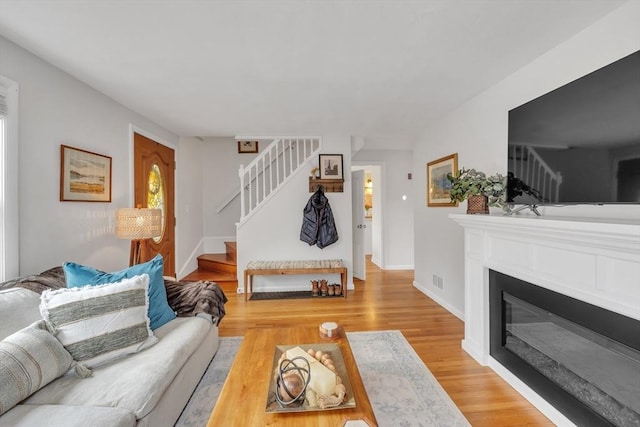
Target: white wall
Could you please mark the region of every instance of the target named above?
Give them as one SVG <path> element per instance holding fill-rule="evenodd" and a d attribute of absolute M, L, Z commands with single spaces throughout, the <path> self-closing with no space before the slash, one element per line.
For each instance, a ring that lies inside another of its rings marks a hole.
<path fill-rule="evenodd" d="M 307 168 L 302 168 L 297 175 L 262 208 L 258 215 L 254 215 L 238 229 L 238 257 L 239 287 L 243 286 L 242 272 L 250 260 L 272 260 L 343 259 L 348 269 L 348 287 L 353 290 L 352 269 L 352 231 L 351 227 L 352 217 L 350 168 L 351 164 L 350 145 L 350 136 L 324 135 L 322 139 L 322 153 L 335 154 L 343 154 L 344 193 L 325 193 L 331 207 L 339 237 L 337 242 L 323 249 L 309 245 L 300 240 L 303 210 L 312 193 L 309 193 L 309 173 L 313 166 L 317 166 L 317 161 L 312 161 Z M 261 290 L 303 290 L 310 289 L 309 280 L 314 277 L 301 276 L 255 276 L 254 289 Z M 326 275 L 326 279 L 339 283 L 339 275 Z"/>
<path fill-rule="evenodd" d="M 130 206 L 132 202 L 130 124 L 143 129 L 177 146 L 177 136 L 139 115 L 5 39 L 0 36 L 0 74 L 19 84 L 19 156 L 20 274 L 34 274 L 69 260 L 108 270 L 120 269 L 128 265 L 129 242 L 115 238 L 113 232 L 114 213 L 117 208 Z M 60 144 L 73 146 L 112 157 L 112 203 L 59 202 Z"/>
<path fill-rule="evenodd" d="M 381 245 L 383 253 L 379 255 L 375 253 L 376 243 L 373 244 L 374 250 L 373 259 L 382 269 L 410 269 L 414 267 L 413 202 L 415 189 L 407 174 L 412 172 L 413 166 L 413 152 L 404 150 L 361 150 L 354 156 L 353 161 L 359 164 L 365 164 L 371 162 L 382 164 L 380 176 L 374 176 L 374 204 L 373 213 L 375 222 L 375 215 L 382 215 L 382 237 L 383 241 Z M 376 183 L 382 183 L 384 190 L 378 196 Z M 407 196 L 407 200 L 402 199 L 403 194 Z M 374 231 L 373 236 L 379 235 Z"/>
<path fill-rule="evenodd" d="M 463 318 L 464 304 L 464 276 L 463 229 L 447 217 L 450 212 L 465 213 L 466 203 L 457 208 L 427 208 L 424 196 L 426 177 L 425 165 L 430 161 L 455 152 L 459 154 L 459 166 L 472 167 L 491 173 L 506 171 L 507 123 L 507 112 L 513 108 L 640 49 L 640 2 L 628 2 L 590 27 L 553 49 L 490 89 L 479 95 L 429 127 L 414 148 L 415 194 L 422 195 L 415 200 L 415 285 L 458 316 Z M 573 206 L 573 207 L 543 209 L 545 214 L 573 216 L 597 216 L 640 217 L 640 206 Z M 444 279 L 444 291 L 432 286 L 432 274 L 440 274 Z"/>
<path fill-rule="evenodd" d="M 209 253 L 213 252 L 221 253 L 225 250 L 224 241 L 236 241 L 236 224 L 240 219 L 240 198 L 236 197 L 225 209 L 218 213 L 217 211 L 225 200 L 239 189 L 240 184 L 238 172 L 240 164 L 247 166 L 258 154 L 248 153 L 238 154 L 237 141 L 232 137 L 204 138 L 202 165 L 204 172 L 203 192 L 204 202 L 204 224 L 205 250 Z M 258 147 L 260 152 L 264 150 L 269 143 L 265 141 L 259 141 Z"/>
<path fill-rule="evenodd" d="M 176 175 L 176 215 L 177 219 L 176 234 L 176 277 L 181 278 L 197 269 L 197 257 L 204 253 L 203 230 L 203 184 L 206 175 L 205 170 L 201 166 L 204 148 L 204 142 L 192 137 L 181 137 L 179 144 L 180 155 L 177 162 Z"/>

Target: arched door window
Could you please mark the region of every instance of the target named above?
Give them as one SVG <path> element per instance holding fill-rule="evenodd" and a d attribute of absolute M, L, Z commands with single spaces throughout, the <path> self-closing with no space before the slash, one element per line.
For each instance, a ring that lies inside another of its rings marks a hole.
<path fill-rule="evenodd" d="M 161 241 L 165 230 L 165 187 L 160 169 L 157 164 L 154 163 L 151 168 L 148 179 L 147 202 L 148 208 L 160 209 L 162 213 L 162 231 L 160 236 L 152 238 L 157 243 Z"/>

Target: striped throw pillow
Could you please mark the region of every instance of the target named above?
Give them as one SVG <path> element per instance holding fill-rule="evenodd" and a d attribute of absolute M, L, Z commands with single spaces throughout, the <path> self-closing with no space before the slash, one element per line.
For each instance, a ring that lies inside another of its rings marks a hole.
<path fill-rule="evenodd" d="M 56 338 L 47 331 L 44 321 L 41 320 L 8 336 L 0 342 L 0 414 L 4 413 L 21 401 L 63 374 L 72 366 L 73 360 L 71 355 L 67 352 Z"/>
<path fill-rule="evenodd" d="M 129 354 L 138 352 L 156 343 L 157 339 L 151 331 L 147 314 L 149 275 L 143 274 L 115 283 L 75 288 L 67 288 L 45 291 L 41 296 L 40 311 L 43 317 L 56 331 L 56 337 L 73 357 L 75 361 L 80 362 L 91 368 Z"/>

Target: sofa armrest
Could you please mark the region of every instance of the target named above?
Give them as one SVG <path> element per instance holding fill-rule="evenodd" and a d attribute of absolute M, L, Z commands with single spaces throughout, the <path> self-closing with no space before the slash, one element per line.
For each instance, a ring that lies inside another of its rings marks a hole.
<path fill-rule="evenodd" d="M 206 320 L 212 323 L 217 324 L 219 320 L 210 314 L 203 312 L 198 312 L 195 316 Z"/>

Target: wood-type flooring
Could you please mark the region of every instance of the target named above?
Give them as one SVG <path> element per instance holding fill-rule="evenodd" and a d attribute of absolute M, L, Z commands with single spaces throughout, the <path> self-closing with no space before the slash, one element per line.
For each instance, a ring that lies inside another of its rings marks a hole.
<path fill-rule="evenodd" d="M 463 322 L 426 296 L 413 286 L 414 270 L 398 271 L 382 271 L 367 259 L 367 281 L 354 280 L 356 290 L 350 290 L 347 298 L 324 298 L 254 301 L 245 302 L 243 294 L 236 294 L 233 288 L 225 286 L 225 292 L 230 301 L 226 304 L 226 315 L 220 326 L 220 336 L 241 336 L 249 327 L 272 328 L 303 325 L 316 326 L 325 321 L 336 321 L 347 331 L 400 330 L 427 366 L 473 426 L 481 427 L 520 426 L 553 426 L 548 419 L 488 367 L 481 366 L 461 348 L 464 330 Z"/>

